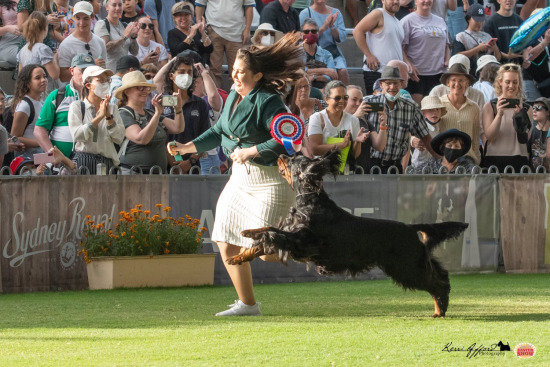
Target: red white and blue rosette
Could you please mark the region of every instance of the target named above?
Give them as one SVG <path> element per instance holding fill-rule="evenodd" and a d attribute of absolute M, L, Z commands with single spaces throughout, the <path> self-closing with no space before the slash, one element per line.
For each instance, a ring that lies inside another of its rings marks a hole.
<path fill-rule="evenodd" d="M 280 113 L 273 118 L 271 122 L 271 135 L 276 141 L 284 146 L 288 154 L 292 155 L 301 149 L 301 144 L 305 131 L 304 124 L 298 116 L 290 113 Z"/>

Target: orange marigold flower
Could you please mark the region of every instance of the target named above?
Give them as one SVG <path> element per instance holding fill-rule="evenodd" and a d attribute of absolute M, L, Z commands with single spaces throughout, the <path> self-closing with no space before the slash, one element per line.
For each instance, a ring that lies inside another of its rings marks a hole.
<path fill-rule="evenodd" d="M 150 215 L 151 211 L 149 210 L 145 210 L 144 213 L 146 215 Z"/>
<path fill-rule="evenodd" d="M 162 204 L 155 204 L 155 207 L 160 208 L 164 205 Z"/>
<path fill-rule="evenodd" d="M 169 254 L 170 252 L 170 250 L 168 249 L 164 249 L 164 254 Z"/>
<path fill-rule="evenodd" d="M 84 218 L 88 219 L 91 219 L 91 215 L 88 215 Z"/>
<path fill-rule="evenodd" d="M 205 227 L 201 227 L 200 230 L 203 231 L 203 232 L 209 230 Z"/>
<path fill-rule="evenodd" d="M 122 232 L 121 235 L 122 237 L 126 236 L 126 232 Z"/>
<path fill-rule="evenodd" d="M 143 205 L 142 204 L 138 204 L 137 206 L 136 204 L 136 208 L 138 208 L 138 209 L 143 207 Z"/>
<path fill-rule="evenodd" d="M 163 209 L 163 211 L 168 212 L 172 209 L 171 207 L 167 206 Z"/>

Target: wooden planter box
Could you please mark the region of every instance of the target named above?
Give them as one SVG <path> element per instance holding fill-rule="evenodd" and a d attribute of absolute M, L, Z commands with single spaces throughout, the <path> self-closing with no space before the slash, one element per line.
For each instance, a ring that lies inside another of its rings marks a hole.
<path fill-rule="evenodd" d="M 217 254 L 190 254 L 186 255 L 173 255 L 122 257 L 92 257 L 92 262 L 87 264 L 87 269 L 89 289 L 111 289 L 120 287 L 129 288 L 152 287 L 170 287 L 212 285 L 214 277 L 214 265 Z"/>

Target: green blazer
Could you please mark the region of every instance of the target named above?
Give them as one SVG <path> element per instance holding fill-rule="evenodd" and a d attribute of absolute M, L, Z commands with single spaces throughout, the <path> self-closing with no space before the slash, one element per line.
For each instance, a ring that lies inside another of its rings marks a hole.
<path fill-rule="evenodd" d="M 270 166 L 275 165 L 279 155 L 286 153 L 284 146 L 275 141 L 272 137 L 270 131 L 271 121 L 276 115 L 287 111 L 280 95 L 266 91 L 257 86 L 243 98 L 231 115 L 231 110 L 238 96 L 235 91 L 231 91 L 227 99 L 221 115 L 216 124 L 193 141 L 198 152 L 204 152 L 221 145 L 225 154 L 229 157 L 236 147 L 243 148 L 256 146 L 260 156 L 252 159 L 254 163 Z"/>

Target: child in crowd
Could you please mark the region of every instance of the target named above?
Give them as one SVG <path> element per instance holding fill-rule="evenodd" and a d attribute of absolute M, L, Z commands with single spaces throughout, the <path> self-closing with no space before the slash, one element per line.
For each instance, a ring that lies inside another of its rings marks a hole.
<path fill-rule="evenodd" d="M 549 110 L 550 108 L 550 100 L 541 96 L 533 103 L 533 127 L 527 145 L 532 167 L 534 169 L 543 164 L 549 147 L 547 146 L 548 142 L 547 136 L 550 128 Z M 550 163 L 547 159 L 546 165 L 547 169 Z"/>
<path fill-rule="evenodd" d="M 123 11 L 122 16 L 120 20 L 123 22 L 128 24 L 137 20 L 137 19 L 140 15 L 137 10 L 136 6 L 137 0 L 123 0 Z"/>
<path fill-rule="evenodd" d="M 438 124 L 447 111 L 437 96 L 427 96 L 422 99 L 421 104 L 421 110 L 424 117 L 424 120 L 432 138 L 439 134 L 439 128 Z M 414 149 L 411 159 L 411 163 L 415 170 L 421 170 L 429 159 L 432 158 L 431 154 L 426 150 L 423 142 L 419 139 L 417 137 L 411 136 L 410 144 Z"/>
<path fill-rule="evenodd" d="M 445 167 L 449 173 L 454 173 L 458 167 L 464 167 L 464 173 L 470 174 L 474 166 L 473 162 L 468 158 L 463 157 L 467 154 L 471 147 L 471 139 L 469 135 L 456 129 L 449 129 L 433 138 L 431 142 L 432 149 L 438 154 L 442 156 L 442 158 L 431 158 L 425 163 L 425 167 L 429 167 L 432 173 L 439 173 L 440 168 Z"/>
<path fill-rule="evenodd" d="M 56 57 L 50 47 L 42 43 L 48 33 L 48 22 L 47 17 L 41 12 L 33 11 L 23 25 L 23 34 L 27 42 L 17 54 L 17 60 L 19 64 L 19 73 L 26 65 L 35 64 L 43 66 L 47 72 L 48 76 L 48 88 L 45 92 L 48 94 L 58 87 L 55 81 L 59 78 L 60 70 Z"/>

